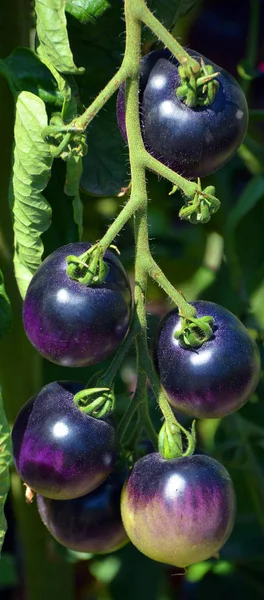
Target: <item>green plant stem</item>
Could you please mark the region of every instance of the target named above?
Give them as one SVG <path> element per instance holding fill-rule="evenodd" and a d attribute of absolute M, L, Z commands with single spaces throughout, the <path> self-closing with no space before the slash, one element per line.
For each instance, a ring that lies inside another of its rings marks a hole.
<path fill-rule="evenodd" d="M 186 179 L 161 163 L 147 152 L 145 149 L 143 158 L 145 167 L 152 171 L 153 171 L 162 177 L 168 180 L 182 190 L 184 194 L 188 197 L 192 197 L 199 189 L 198 184 L 197 184 Z"/>
<path fill-rule="evenodd" d="M 130 67 L 130 62 L 126 53 L 125 54 L 123 61 L 120 67 L 116 73 L 99 94 L 83 114 L 73 121 L 73 122 L 77 131 L 84 131 L 92 120 L 103 107 L 113 94 L 117 91 L 120 86 L 131 74 L 132 70 Z"/>
<path fill-rule="evenodd" d="M 184 314 L 185 318 L 191 318 L 195 317 L 196 313 L 194 307 L 189 304 L 180 293 L 173 286 L 166 277 L 151 255 L 147 256 L 147 271 L 149 275 L 166 293 L 171 299 L 178 307 L 182 316 Z"/>
<path fill-rule="evenodd" d="M 148 350 L 147 337 L 146 300 L 148 272 L 154 273 L 154 268 L 157 268 L 158 278 L 163 281 L 166 291 L 174 291 L 151 256 L 149 245 L 147 215 L 148 199 L 145 172 L 144 151 L 140 128 L 138 101 L 138 74 L 128 80 L 127 87 L 126 124 L 130 156 L 131 174 L 131 203 L 139 201 L 138 208 L 134 216 L 135 258 L 135 315 L 141 330 L 136 339 L 138 376 L 136 391 L 129 407 L 120 423 L 120 431 L 122 431 L 122 437 L 136 411 L 138 412 L 142 419 L 143 426 L 149 438 L 157 447 L 157 437 L 149 416 L 146 375 L 148 376 L 165 418 L 177 426 L 177 422 L 166 398 L 161 390 L 159 381 L 154 371 Z M 140 34 L 141 30 L 140 21 L 135 18 L 132 6 L 132 0 L 126 0 L 125 7 L 127 30 L 127 41 L 131 56 L 135 62 L 140 60 L 140 55 L 138 49 L 140 45 Z M 190 307 L 181 296 L 176 294 L 178 300 L 182 304 L 182 308 L 190 311 Z"/>
<path fill-rule="evenodd" d="M 134 4 L 133 11 L 135 17 L 143 22 L 171 52 L 177 59 L 182 65 L 186 65 L 195 72 L 200 69 L 200 65 L 192 58 L 188 54 L 177 41 L 149 10 L 144 0 L 134 0 Z"/>
<path fill-rule="evenodd" d="M 105 252 L 110 245 L 112 241 L 116 238 L 118 234 L 127 222 L 133 215 L 137 209 L 140 204 L 140 198 L 135 198 L 134 196 L 129 198 L 127 202 L 111 225 L 110 226 L 103 237 L 100 241 L 98 245 L 99 245 L 103 253 Z"/>
<path fill-rule="evenodd" d="M 247 51 L 245 61 L 247 69 L 251 70 L 255 68 L 256 63 L 260 30 L 260 15 L 261 5 L 259 0 L 250 0 L 250 7 L 249 28 L 247 42 Z M 250 88 L 252 80 L 250 79 L 241 79 L 240 84 L 246 96 L 249 94 Z"/>

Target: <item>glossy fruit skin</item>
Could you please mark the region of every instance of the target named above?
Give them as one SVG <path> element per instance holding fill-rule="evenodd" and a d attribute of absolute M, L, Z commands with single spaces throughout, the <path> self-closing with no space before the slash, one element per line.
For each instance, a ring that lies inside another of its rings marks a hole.
<path fill-rule="evenodd" d="M 84 388 L 83 384 L 72 382 L 52 382 L 44 387 L 23 406 L 16 419 L 12 432 L 12 436 L 15 466 L 21 478 L 30 488 L 46 497 L 63 500 L 75 498 L 88 493 L 99 486 L 108 476 L 113 469 L 117 454 L 117 441 L 115 429 L 110 422 L 90 417 L 80 410 L 74 403 L 74 394 Z"/>
<path fill-rule="evenodd" d="M 232 480 L 223 465 L 210 457 L 197 455 L 166 460 L 158 453 L 152 453 L 137 461 L 128 480 L 123 489 L 121 503 L 121 513 L 124 526 L 131 541 L 139 550 L 152 559 L 179 567 L 184 567 L 211 557 L 224 545 L 232 530 L 235 517 L 236 500 Z"/>
<path fill-rule="evenodd" d="M 120 500 L 121 492 L 127 472 L 115 470 L 105 481 L 102 485 L 92 492 L 73 500 L 61 501 L 48 499 L 38 495 L 37 499 L 38 509 L 43 522 L 53 537 L 68 548 L 78 552 L 101 553 L 107 553 L 117 550 L 129 541 L 121 520 L 120 507 Z"/>
<path fill-rule="evenodd" d="M 206 176 L 218 170 L 231 159 L 242 142 L 246 133 L 248 122 L 248 109 L 246 99 L 242 90 L 234 78 L 223 69 L 204 57 L 205 64 L 212 65 L 215 71 L 221 74 L 216 78 L 220 85 L 213 102 L 210 106 L 189 108 L 177 97 L 176 90 L 181 84 L 178 72 L 178 62 L 167 49 L 150 52 L 142 60 L 139 98 L 140 108 L 141 131 L 145 147 L 151 155 L 170 168 L 186 178 L 193 178 Z M 125 119 L 125 87 L 120 87 L 117 102 L 117 118 L 119 127 L 123 137 L 127 142 Z M 200 61 L 202 55 L 187 48 L 188 54 Z"/>
<path fill-rule="evenodd" d="M 260 356 L 258 348 L 255 342 L 250 336 L 247 330 L 237 317 L 220 305 L 205 301 L 198 301 L 190 303 L 196 308 L 197 317 L 208 315 L 214 317 L 214 329 L 212 338 L 203 344 L 200 348 L 190 349 L 183 348 L 174 336 L 174 332 L 180 325 L 177 309 L 168 313 L 160 324 L 154 350 L 154 363 L 162 385 L 172 406 L 189 416 L 199 418 L 211 418 L 222 417 L 235 411 L 242 407 L 256 388 L 260 375 Z"/>
<path fill-rule="evenodd" d="M 113 353 L 122 342 L 127 333 L 131 315 L 131 289 L 127 275 L 119 259 L 110 251 L 106 252 L 104 259 L 110 269 L 103 284 L 88 287 L 69 277 L 66 272 L 67 268 L 66 258 L 69 254 L 78 256 L 87 250 L 92 244 L 85 242 L 64 245 L 46 258 L 40 266 L 30 282 L 23 305 L 23 322 L 26 333 L 34 347 L 46 358 L 54 363 L 69 367 L 77 367 L 90 365 L 101 361 Z"/>

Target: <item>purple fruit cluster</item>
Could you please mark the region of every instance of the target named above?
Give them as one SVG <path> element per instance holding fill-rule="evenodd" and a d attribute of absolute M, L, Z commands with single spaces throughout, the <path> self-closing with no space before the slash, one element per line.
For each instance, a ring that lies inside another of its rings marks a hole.
<path fill-rule="evenodd" d="M 23 481 L 36 494 L 40 517 L 53 537 L 68 548 L 79 552 L 104 553 L 117 550 L 130 540 L 142 552 L 152 559 L 184 568 L 191 564 L 214 556 L 228 539 L 234 525 L 236 505 L 234 487 L 225 467 L 209 456 L 199 455 L 165 458 L 146 442 L 145 455 L 136 461 L 130 473 L 120 459 L 116 428 L 111 418 L 90 416 L 76 402 L 76 394 L 85 388 L 82 384 L 70 381 L 56 381 L 46 385 L 23 406 L 15 422 L 12 433 L 15 466 Z M 108 250 L 103 257 L 105 277 L 100 283 L 85 284 L 81 275 L 81 265 L 76 276 L 69 273 L 67 256 L 83 257 L 92 244 L 85 242 L 62 246 L 45 259 L 30 282 L 23 305 L 23 324 L 28 338 L 41 355 L 56 364 L 67 367 L 82 367 L 98 363 L 113 354 L 127 336 L 132 316 L 132 295 L 128 277 L 119 259 Z M 166 49 L 146 55 L 141 64 L 139 99 L 142 136 L 146 149 L 163 163 L 188 178 L 208 175 L 223 166 L 235 153 L 245 134 L 248 116 L 245 97 L 235 80 L 222 69 L 205 59 L 205 63 L 216 70 L 217 91 L 210 105 L 186 106 L 177 93 L 181 83 L 176 59 Z M 159 325 L 152 360 L 162 388 L 171 406 L 193 418 L 212 418 L 224 416 L 241 408 L 256 388 L 260 374 L 260 358 L 257 346 L 241 322 L 229 311 L 213 302 L 193 302 L 197 319 L 211 316 L 212 334 L 198 347 L 187 346 L 178 335 L 182 327 L 182 319 L 177 308 L 170 311 Z M 120 87 L 117 104 L 117 117 L 122 134 L 126 140 L 125 107 L 125 86 Z M 199 61 L 201 55 L 191 53 Z M 82 263 L 87 270 L 91 264 Z"/>
<path fill-rule="evenodd" d="M 118 450 L 116 431 L 110 419 L 97 419 L 83 413 L 74 402 L 74 395 L 82 389 L 83 385 L 73 382 L 54 382 L 47 385 L 23 406 L 15 422 L 12 433 L 15 467 L 23 480 L 37 495 L 38 508 L 41 518 L 48 529 L 59 542 L 74 550 L 92 553 L 112 551 L 127 543 L 127 535 L 122 524 L 120 509 L 120 497 L 122 487 L 127 471 L 115 466 Z"/>
<path fill-rule="evenodd" d="M 32 491 L 36 493 L 39 512 L 44 524 L 57 540 L 73 550 L 91 553 L 110 552 L 124 545 L 128 539 L 121 520 L 120 507 L 121 490 L 127 473 L 126 469 L 118 466 L 118 440 L 112 417 L 96 418 L 85 413 L 75 401 L 75 395 L 85 388 L 83 384 L 70 381 L 55 381 L 45 386 L 23 406 L 15 421 L 12 433 L 15 466 L 21 478 Z M 122 342 L 127 334 L 131 318 L 132 297 L 128 277 L 119 259 L 111 252 L 106 252 L 103 259 L 107 268 L 105 277 L 102 283 L 87 285 L 69 275 L 67 258 L 70 254 L 79 257 L 91 247 L 91 243 L 74 243 L 58 249 L 45 259 L 31 280 L 23 305 L 23 322 L 27 336 L 41 355 L 53 362 L 68 367 L 80 367 L 99 362 L 112 354 Z"/>

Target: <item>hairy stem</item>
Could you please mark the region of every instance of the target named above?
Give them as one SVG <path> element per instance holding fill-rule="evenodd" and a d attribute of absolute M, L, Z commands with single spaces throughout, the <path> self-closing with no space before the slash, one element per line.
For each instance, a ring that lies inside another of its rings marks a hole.
<path fill-rule="evenodd" d="M 151 12 L 148 8 L 144 0 L 137 0 L 134 4 L 133 11 L 135 16 L 143 22 L 172 53 L 182 65 L 186 65 L 194 71 L 194 72 L 199 70 L 200 66 L 194 59 L 190 57 L 186 51 Z"/>
<path fill-rule="evenodd" d="M 92 120 L 102 108 L 110 98 L 118 89 L 130 74 L 129 64 L 125 53 L 124 59 L 120 67 L 117 72 L 107 84 L 83 114 L 73 121 L 76 130 L 84 131 Z"/>

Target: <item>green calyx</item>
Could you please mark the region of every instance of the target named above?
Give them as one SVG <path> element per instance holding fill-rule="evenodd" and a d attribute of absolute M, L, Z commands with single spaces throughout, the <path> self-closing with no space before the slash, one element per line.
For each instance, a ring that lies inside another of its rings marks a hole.
<path fill-rule="evenodd" d="M 174 337 L 179 340 L 180 344 L 185 348 L 198 348 L 211 339 L 213 332 L 214 319 L 210 316 L 206 316 L 198 318 L 188 318 L 180 317 L 181 328 L 174 332 Z"/>
<path fill-rule="evenodd" d="M 202 58 L 200 68 L 196 73 L 189 65 L 179 65 L 178 70 L 181 80 L 181 84 L 177 89 L 177 97 L 190 108 L 210 106 L 214 100 L 219 87 L 219 83 L 215 78 L 219 76 L 219 72 L 215 72 L 213 66 L 205 64 Z"/>
<path fill-rule="evenodd" d="M 220 202 L 215 195 L 215 188 L 212 186 L 208 186 L 202 191 L 200 179 L 198 181 L 198 186 L 196 191 L 194 195 L 190 198 L 186 198 L 184 206 L 180 209 L 179 214 L 179 218 L 187 220 L 193 224 L 204 224 L 210 221 L 211 215 L 218 211 L 220 206 Z"/>
<path fill-rule="evenodd" d="M 113 390 L 109 388 L 90 388 L 79 391 L 74 397 L 74 401 L 78 408 L 90 416 L 98 419 L 107 417 L 113 412 L 115 404 L 115 396 Z"/>
<path fill-rule="evenodd" d="M 86 286 L 99 285 L 104 282 L 109 270 L 109 268 L 103 259 L 103 253 L 100 247 L 95 245 L 90 248 L 84 253 L 79 256 L 69 255 L 66 259 L 68 264 L 67 273 L 71 278 Z"/>
<path fill-rule="evenodd" d="M 55 158 L 61 157 L 63 160 L 67 161 L 75 157 L 82 157 L 86 155 L 88 150 L 86 140 L 86 134 L 72 126 L 65 124 L 59 114 L 51 116 L 50 124 L 43 132 L 43 136 L 49 145 L 51 153 Z"/>
<path fill-rule="evenodd" d="M 191 432 L 187 431 L 176 419 L 171 422 L 166 419 L 160 430 L 158 438 L 158 448 L 161 455 L 166 459 L 176 458 L 182 456 L 191 456 L 195 449 L 196 443 L 195 420 L 192 424 Z M 185 450 L 183 450 L 183 446 L 187 446 Z"/>

